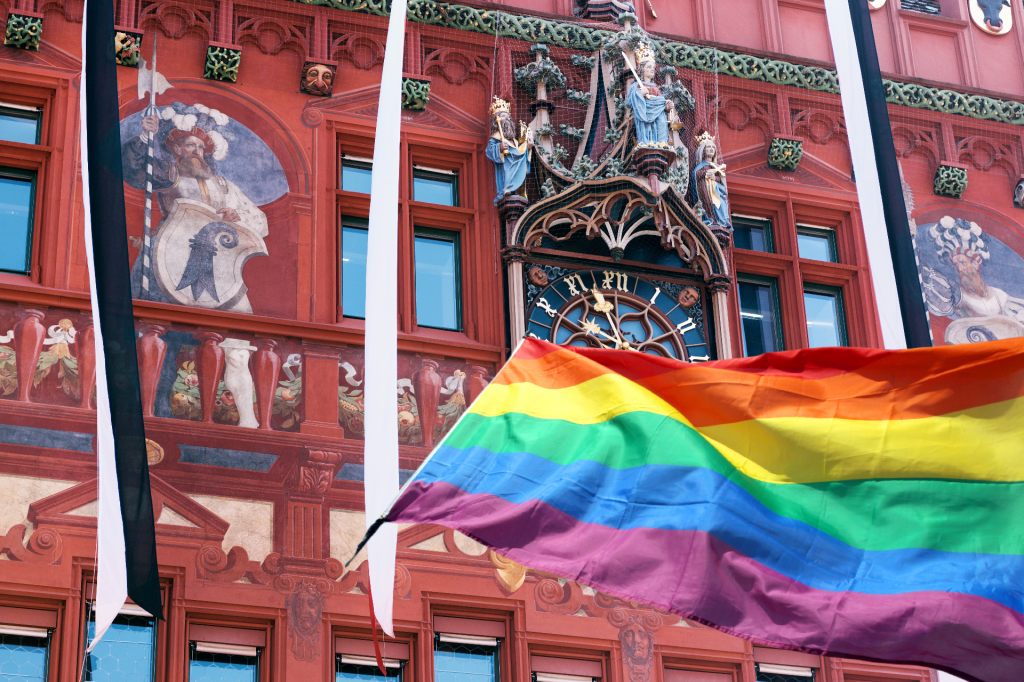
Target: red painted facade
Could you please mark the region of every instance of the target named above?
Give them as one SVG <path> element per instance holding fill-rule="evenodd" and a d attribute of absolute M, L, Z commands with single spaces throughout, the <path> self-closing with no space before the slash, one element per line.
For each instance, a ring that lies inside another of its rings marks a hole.
<path fill-rule="evenodd" d="M 263 680 L 332 680 L 336 652 L 366 654 L 368 637 L 365 564 L 342 568 L 362 529 L 361 320 L 345 316 L 341 296 L 340 219 L 367 216 L 369 196 L 340 188 L 342 157 L 370 158 L 385 26 L 383 17 L 280 0 L 187 2 L 122 0 L 115 5 L 119 28 L 143 33 L 143 58 L 158 38 L 159 69 L 173 85 L 158 101 L 216 108 L 236 125 L 225 162 L 243 166 L 231 153 L 276 160 L 278 191 L 258 205 L 266 219 L 265 252 L 243 266 L 252 313 L 137 299 L 138 346 L 167 618 L 157 630 L 156 680 L 185 680 L 189 642 L 204 638 L 263 648 Z M 77 680 L 95 543 L 91 325 L 82 230 L 77 108 L 82 4 L 76 0 L 10 0 L 3 12 L 44 17 L 39 50 L 0 47 L 0 101 L 42 111 L 39 145 L 0 142 L 0 165 L 37 171 L 33 238 L 29 274 L 0 272 L 0 484 L 10 491 L 0 511 L 0 623 L 54 628 L 49 680 Z M 513 94 L 512 68 L 530 59 L 529 43 L 464 30 L 410 23 L 405 74 L 431 83 L 426 109 L 404 113 L 399 221 L 399 385 L 397 395 L 402 470 L 413 470 L 496 370 L 515 341 L 507 270 L 520 256 L 504 248 L 506 224 L 493 204 L 494 173 L 483 153 L 490 134 L 489 99 Z M 502 681 L 527 680 L 534 670 L 617 681 L 755 682 L 755 663 L 814 668 L 822 682 L 931 682 L 932 671 L 763 649 L 742 640 L 510 564 L 454 534 L 437 528 L 409 528 L 401 532 L 396 606 L 397 644 L 385 654 L 406 660 L 406 680 L 432 680 L 435 632 L 499 637 Z M 734 213 L 772 220 L 774 254 L 727 248 L 728 278 L 713 281 L 686 266 L 650 270 L 675 281 L 700 285 L 706 307 L 713 290 L 724 292 L 715 349 L 719 358 L 743 353 L 735 273 L 777 280 L 784 346 L 808 345 L 802 291 L 810 283 L 841 290 L 850 345 L 880 346 L 880 328 L 838 96 L 725 75 L 716 79 L 682 69 L 696 103 L 695 120 L 718 129 Z M 1024 210 L 1014 206 L 1013 189 L 1024 173 L 1020 125 L 892 106 L 894 133 L 921 245 L 935 249 L 924 228 L 950 216 L 976 222 L 1002 245 L 982 272 L 991 286 L 1024 297 L 1004 283 L 1024 269 Z M 891 78 L 1015 101 L 1024 93 L 1024 18 L 1017 4 L 1011 34 L 996 37 L 977 29 L 960 3 L 943 0 L 939 18 L 907 11 L 891 0 L 873 14 L 883 68 Z M 830 62 L 830 49 L 821 0 L 654 0 L 638 12 L 640 25 L 654 35 L 811 65 Z M 421 327 L 416 320 L 414 230 L 423 227 L 459 235 L 462 330 Z M 231 338 L 245 343 L 257 428 L 244 428 L 227 381 Z M 415 166 L 455 171 L 459 179 L 457 208 L 413 200 Z M 836 234 L 837 264 L 799 258 L 796 225 L 828 226 Z M 572 22 L 575 0 L 510 0 L 471 5 Z M 204 79 L 204 60 L 210 43 L 242 50 L 237 83 Z M 128 137 L 138 136 L 137 68 L 119 67 L 120 109 Z M 298 87 L 306 62 L 337 66 L 330 97 L 309 95 Z M 935 195 L 935 170 L 942 163 L 966 169 L 969 182 L 960 199 Z M 802 141 L 803 157 L 794 171 L 768 167 L 768 149 L 775 138 Z M 144 191 L 125 186 L 130 238 L 142 237 Z M 572 262 L 571 249 L 541 247 L 530 257 L 557 266 Z M 964 311 L 931 317 L 937 341 Z M 591 267 L 618 267 L 618 261 L 606 256 L 589 258 Z M 272 183 L 260 177 L 245 187 L 252 193 Z M 266 148 L 241 140 L 251 131 Z M 578 73 L 569 86 L 588 87 Z"/>

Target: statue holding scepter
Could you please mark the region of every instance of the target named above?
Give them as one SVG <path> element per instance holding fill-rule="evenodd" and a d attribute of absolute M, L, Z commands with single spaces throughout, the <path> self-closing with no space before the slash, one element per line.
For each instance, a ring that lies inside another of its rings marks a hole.
<path fill-rule="evenodd" d="M 533 141 L 531 131 L 522 128 L 517 139 L 509 103 L 495 96 L 490 108 L 492 133 L 486 148 L 486 156 L 495 164 L 495 177 L 497 192 L 494 202 L 496 204 L 505 196 L 516 192 L 523 186 L 530 169 Z"/>

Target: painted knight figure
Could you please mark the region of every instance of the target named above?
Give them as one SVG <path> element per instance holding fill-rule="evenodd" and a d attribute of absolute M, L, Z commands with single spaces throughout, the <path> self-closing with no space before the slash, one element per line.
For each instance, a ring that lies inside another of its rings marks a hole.
<path fill-rule="evenodd" d="M 136 295 L 188 305 L 246 312 L 252 312 L 242 274 L 244 263 L 253 255 L 266 255 L 267 216 L 237 184 L 217 172 L 213 164 L 227 158 L 228 140 L 216 129 L 227 124 L 227 117 L 218 111 L 199 106 L 198 113 L 183 113 L 178 106 L 165 108 L 159 115 L 144 115 L 139 119 L 137 132 L 123 144 L 122 153 L 126 183 L 137 187 L 145 184 L 147 165 L 147 142 L 151 133 L 162 139 L 163 154 L 151 158 L 151 180 L 163 218 L 157 229 L 153 244 L 150 292 L 135 291 Z M 138 286 L 141 264 L 136 264 L 133 288 Z"/>
<path fill-rule="evenodd" d="M 509 103 L 495 96 L 490 109 L 492 133 L 486 148 L 486 155 L 494 164 L 497 193 L 494 201 L 495 205 L 504 197 L 518 191 L 524 184 L 531 167 L 533 140 L 532 131 L 522 126 L 517 136 Z"/>
<path fill-rule="evenodd" d="M 657 64 L 652 50 L 648 45 L 642 44 L 635 49 L 638 80 L 634 79 L 627 90 L 627 102 L 632 111 L 635 125 L 637 145 L 642 146 L 668 146 L 669 134 L 669 114 L 674 108 L 673 102 L 665 97 L 655 80 L 657 72 Z"/>
<path fill-rule="evenodd" d="M 694 167 L 692 184 L 695 195 L 695 205 L 702 209 L 704 220 L 706 224 L 731 228 L 732 226 L 726 177 L 726 165 L 719 163 L 717 145 L 710 133 L 704 132 L 697 138 L 696 163 Z"/>

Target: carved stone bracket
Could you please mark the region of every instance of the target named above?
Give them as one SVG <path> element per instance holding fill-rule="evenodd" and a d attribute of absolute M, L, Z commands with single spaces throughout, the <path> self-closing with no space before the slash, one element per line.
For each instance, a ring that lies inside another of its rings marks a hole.
<path fill-rule="evenodd" d="M 43 29 L 43 14 L 21 10 L 10 12 L 7 22 L 4 41 L 4 45 L 15 48 L 31 50 L 39 50 Z"/>
<path fill-rule="evenodd" d="M 529 199 L 518 194 L 505 194 L 498 202 L 497 207 L 502 220 L 509 230 L 513 229 L 518 220 L 526 210 L 529 205 Z"/>
<path fill-rule="evenodd" d="M 656 195 L 660 195 L 660 181 L 665 175 L 676 157 L 676 153 L 671 149 L 665 148 L 658 148 L 638 147 L 634 154 L 634 163 L 637 174 L 647 178 L 652 191 Z"/>
<path fill-rule="evenodd" d="M 16 561 L 49 564 L 59 564 L 62 557 L 63 547 L 63 540 L 58 532 L 49 528 L 36 529 L 31 535 L 26 538 L 27 526 L 23 524 L 17 524 L 9 529 L 5 536 L 0 536 L 0 556 Z"/>
<path fill-rule="evenodd" d="M 429 103 L 430 91 L 431 82 L 429 78 L 405 76 L 402 82 L 402 108 L 411 111 L 424 111 Z"/>
<path fill-rule="evenodd" d="M 968 174 L 966 165 L 952 162 L 942 162 L 937 167 L 933 183 L 934 191 L 936 195 L 954 198 L 961 198 L 968 185 Z"/>
<path fill-rule="evenodd" d="M 523 247 L 515 245 L 504 247 L 501 252 L 502 258 L 506 264 L 516 262 L 522 263 L 527 261 L 529 257 L 529 251 Z"/>
<path fill-rule="evenodd" d="M 789 171 L 796 171 L 803 155 L 803 140 L 799 138 L 782 136 L 775 136 L 771 141 L 768 152 L 768 165 L 778 170 Z"/>
<path fill-rule="evenodd" d="M 242 54 L 241 47 L 217 43 L 208 44 L 205 60 L 203 78 L 235 83 L 238 77 Z"/>

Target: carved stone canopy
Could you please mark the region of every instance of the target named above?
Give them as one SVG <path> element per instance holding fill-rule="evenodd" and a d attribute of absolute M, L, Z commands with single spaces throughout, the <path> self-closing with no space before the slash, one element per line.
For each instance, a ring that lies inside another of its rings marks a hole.
<path fill-rule="evenodd" d="M 520 247 L 529 252 L 545 243 L 551 248 L 579 237 L 603 242 L 610 256 L 617 259 L 622 257 L 631 242 L 642 237 L 656 236 L 666 251 L 674 251 L 680 260 L 680 266 L 700 273 L 706 281 L 730 276 L 729 258 L 718 237 L 675 192 L 667 192 L 658 197 L 642 180 L 618 177 L 584 181 L 532 205 L 517 221 L 508 239 L 509 245 Z"/>

